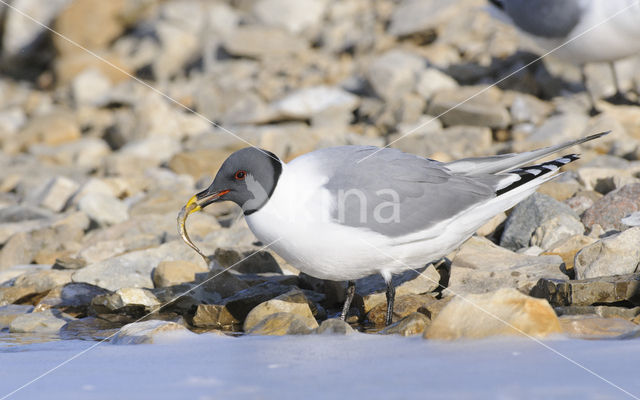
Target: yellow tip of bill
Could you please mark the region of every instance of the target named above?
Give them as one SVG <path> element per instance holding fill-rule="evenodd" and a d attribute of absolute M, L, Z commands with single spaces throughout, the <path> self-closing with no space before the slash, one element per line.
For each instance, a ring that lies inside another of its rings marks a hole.
<path fill-rule="evenodd" d="M 197 198 L 194 194 L 190 199 L 185 206 L 185 208 L 187 212 L 187 214 L 190 214 L 194 212 L 200 211 L 201 209 L 200 205 L 197 204 Z"/>

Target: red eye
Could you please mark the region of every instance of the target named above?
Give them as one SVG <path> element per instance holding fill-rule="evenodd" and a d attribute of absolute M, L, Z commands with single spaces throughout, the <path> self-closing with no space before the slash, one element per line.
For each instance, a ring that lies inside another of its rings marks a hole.
<path fill-rule="evenodd" d="M 242 170 L 240 170 L 236 172 L 234 177 L 235 177 L 236 180 L 244 180 L 246 176 L 246 171 Z"/>

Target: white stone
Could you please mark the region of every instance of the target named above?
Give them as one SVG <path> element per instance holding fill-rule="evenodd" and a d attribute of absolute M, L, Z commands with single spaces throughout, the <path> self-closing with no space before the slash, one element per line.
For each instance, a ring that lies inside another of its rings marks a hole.
<path fill-rule="evenodd" d="M 290 32 L 295 34 L 300 33 L 307 29 L 315 27 L 320 23 L 327 7 L 327 0 L 258 0 L 253 7 L 253 12 L 259 21 L 267 25 L 285 28 Z"/>
<path fill-rule="evenodd" d="M 58 176 L 49 181 L 43 191 L 40 202 L 40 206 L 47 208 L 55 212 L 59 212 L 63 210 L 73 195 L 79 189 L 79 184 L 72 180 L 63 176 Z"/>
<path fill-rule="evenodd" d="M 416 89 L 417 93 L 427 99 L 429 99 L 436 93 L 441 90 L 454 89 L 458 86 L 457 82 L 452 78 L 439 70 L 435 68 L 428 68 L 419 73 Z"/>
<path fill-rule="evenodd" d="M 107 226 L 116 224 L 127 220 L 129 218 L 127 205 L 115 197 L 98 193 L 89 193 L 80 198 L 78 205 L 79 209 L 85 213 L 100 226 Z"/>
<path fill-rule="evenodd" d="M 343 110 L 353 111 L 359 103 L 358 97 L 339 88 L 327 86 L 315 86 L 317 87 L 306 88 L 298 90 L 288 95 L 276 102 L 273 106 L 278 114 L 284 117 L 307 119 L 317 114 L 330 110 L 340 111 Z"/>
<path fill-rule="evenodd" d="M 75 77 L 71 83 L 72 95 L 77 105 L 88 105 L 99 106 L 104 104 L 108 99 L 108 95 L 112 85 L 110 79 L 103 74 L 98 68 L 91 68 L 84 71 Z"/>
<path fill-rule="evenodd" d="M 132 344 L 153 343 L 161 339 L 168 339 L 176 335 L 181 337 L 195 335 L 183 326 L 174 322 L 157 320 L 149 320 L 151 321 L 136 322 L 125 325 L 119 331 L 110 341 L 110 343 L 119 345 L 126 344 Z"/>

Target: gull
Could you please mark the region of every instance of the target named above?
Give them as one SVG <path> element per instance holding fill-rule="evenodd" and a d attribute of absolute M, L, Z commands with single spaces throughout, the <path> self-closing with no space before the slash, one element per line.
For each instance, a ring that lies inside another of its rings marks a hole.
<path fill-rule="evenodd" d="M 614 62 L 640 53 L 640 1 L 636 0 L 488 0 L 508 16 L 512 23 L 536 42 L 543 50 L 550 51 L 559 58 L 580 66 L 583 83 L 587 83 L 584 68 L 586 63 L 607 62 L 611 69 L 616 90 L 615 98 L 624 98 L 620 89 Z M 595 112 L 595 102 L 591 94 L 592 113 Z"/>
<path fill-rule="evenodd" d="M 342 146 L 315 150 L 284 164 L 274 153 L 253 147 L 245 148 L 232 153 L 223 163 L 210 186 L 192 197 L 187 204 L 188 214 L 198 211 L 215 202 L 230 201 L 241 207 L 248 226 L 261 243 L 272 243 L 271 249 L 292 265 L 309 275 L 322 279 L 348 282 L 341 318 L 346 319 L 355 291 L 354 280 L 373 274 L 381 274 L 386 284 L 386 325 L 391 324 L 395 292 L 391 277 L 406 270 L 420 268 L 430 262 L 439 260 L 461 245 L 481 226 L 497 214 L 512 207 L 533 193 L 538 186 L 556 176 L 560 167 L 579 158 L 576 154 L 569 154 L 551 161 L 525 166 L 550 154 L 608 134 L 604 132 L 573 141 L 528 152 L 465 159 L 444 163 L 392 149 L 369 146 Z"/>

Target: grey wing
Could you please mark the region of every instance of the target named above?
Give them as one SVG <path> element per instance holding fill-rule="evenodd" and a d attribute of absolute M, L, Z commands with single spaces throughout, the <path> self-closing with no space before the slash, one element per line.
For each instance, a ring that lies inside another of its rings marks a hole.
<path fill-rule="evenodd" d="M 448 169 L 456 174 L 460 174 L 468 176 L 480 176 L 484 174 L 500 174 L 520 167 L 526 164 L 537 160 L 551 154 L 572 146 L 576 145 L 607 135 L 611 131 L 606 131 L 579 139 L 548 147 L 532 151 L 520 153 L 515 153 L 486 157 L 468 158 L 459 160 L 444 164 Z"/>
<path fill-rule="evenodd" d="M 496 177 L 488 175 L 474 178 L 455 175 L 445 168 L 442 163 L 402 152 L 394 149 L 384 149 L 358 163 L 361 159 L 379 149 L 370 147 L 348 146 L 326 150 L 335 154 L 327 157 L 327 164 L 332 166 L 329 179 L 325 186 L 331 193 L 334 205 L 331 216 L 334 220 L 345 225 L 365 228 L 393 238 L 424 230 L 439 222 L 447 219 L 474 205 L 495 197 L 495 187 L 504 177 Z"/>

